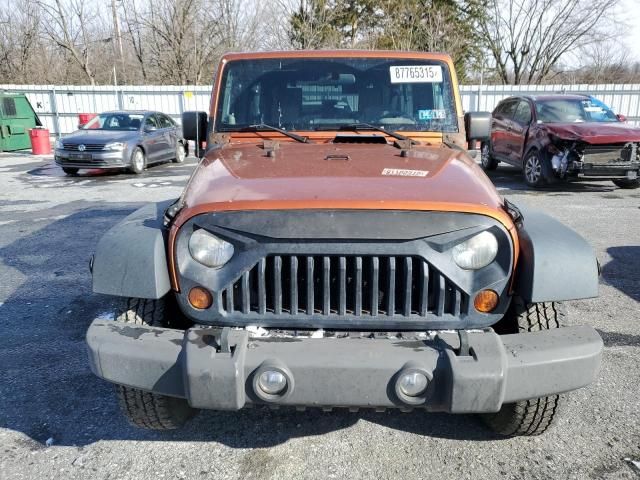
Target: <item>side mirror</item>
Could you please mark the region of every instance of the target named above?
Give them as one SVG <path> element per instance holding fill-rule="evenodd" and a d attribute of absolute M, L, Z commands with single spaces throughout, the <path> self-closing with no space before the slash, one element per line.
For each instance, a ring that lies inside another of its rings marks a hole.
<path fill-rule="evenodd" d="M 625 115 L 621 114 L 617 114 L 616 116 L 619 121 L 621 122 L 625 122 L 627 121 L 627 117 Z"/>
<path fill-rule="evenodd" d="M 468 143 L 476 141 L 484 141 L 489 140 L 490 136 L 492 114 L 489 112 L 470 112 L 465 114 L 464 119 L 466 135 L 466 139 Z"/>
<path fill-rule="evenodd" d="M 155 132 L 157 129 L 157 127 L 149 125 L 144 127 L 144 131 L 147 133 Z"/>
<path fill-rule="evenodd" d="M 187 111 L 182 113 L 182 135 L 185 140 L 193 141 L 196 143 L 195 152 L 197 157 L 202 158 L 204 155 L 205 150 L 201 147 L 203 142 L 206 142 L 207 138 L 207 132 L 208 116 L 206 112 L 198 111 Z"/>
<path fill-rule="evenodd" d="M 198 111 L 187 111 L 182 114 L 182 124 L 183 138 L 187 140 L 201 142 L 206 141 L 207 127 L 208 120 L 206 112 Z"/>

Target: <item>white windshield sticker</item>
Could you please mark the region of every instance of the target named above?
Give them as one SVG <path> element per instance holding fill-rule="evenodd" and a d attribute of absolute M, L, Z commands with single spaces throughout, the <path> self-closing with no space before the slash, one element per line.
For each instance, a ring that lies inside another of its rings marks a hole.
<path fill-rule="evenodd" d="M 443 78 L 442 73 L 442 67 L 438 65 L 416 65 L 412 66 L 390 66 L 390 80 L 392 84 L 401 83 L 441 83 Z"/>
<path fill-rule="evenodd" d="M 414 177 L 426 177 L 430 171 L 418 170 L 401 169 L 389 168 L 384 168 L 382 171 L 382 175 L 387 176 L 391 176 Z"/>
<path fill-rule="evenodd" d="M 440 109 L 426 109 L 424 110 L 418 110 L 418 116 L 419 120 L 427 120 L 442 119 L 446 119 L 446 110 Z"/>

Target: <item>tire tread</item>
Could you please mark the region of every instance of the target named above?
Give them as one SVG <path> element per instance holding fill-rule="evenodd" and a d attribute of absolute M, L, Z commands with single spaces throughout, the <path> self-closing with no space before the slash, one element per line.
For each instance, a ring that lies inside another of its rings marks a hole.
<path fill-rule="evenodd" d="M 198 412 L 191 407 L 185 399 L 171 397 L 121 385 L 116 385 L 116 390 L 121 410 L 130 423 L 137 427 L 154 430 L 168 430 L 180 428 L 190 418 Z M 116 314 L 116 320 L 128 323 L 158 327 L 166 327 L 168 306 L 166 298 L 158 300 L 134 298 L 125 298 L 122 302 Z"/>
<path fill-rule="evenodd" d="M 499 412 L 481 415 L 485 423 L 497 433 L 506 436 L 533 436 L 542 434 L 552 426 L 554 420 L 557 416 L 560 403 L 560 395 L 551 395 L 543 397 L 521 401 L 515 403 L 503 405 Z M 514 319 L 517 323 L 518 333 L 541 331 L 561 327 L 566 317 L 566 312 L 563 305 L 557 302 L 547 302 L 527 304 L 518 297 L 514 297 L 513 306 Z"/>

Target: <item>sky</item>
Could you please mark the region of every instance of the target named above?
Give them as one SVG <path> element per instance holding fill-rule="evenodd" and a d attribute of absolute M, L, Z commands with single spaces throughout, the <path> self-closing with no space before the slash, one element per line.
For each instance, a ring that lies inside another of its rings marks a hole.
<path fill-rule="evenodd" d="M 624 42 L 629 50 L 629 55 L 630 59 L 640 62 L 640 0 L 623 0 L 620 6 L 621 10 L 621 16 L 629 26 L 628 32 Z"/>

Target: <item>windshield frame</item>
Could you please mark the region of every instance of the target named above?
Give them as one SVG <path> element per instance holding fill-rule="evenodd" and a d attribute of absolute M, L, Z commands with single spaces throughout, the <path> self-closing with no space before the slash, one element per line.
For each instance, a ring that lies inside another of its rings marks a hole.
<path fill-rule="evenodd" d="M 541 124 L 581 124 L 585 123 L 606 124 L 618 123 L 622 121 L 619 118 L 611 108 L 603 102 L 597 99 L 590 97 L 553 97 L 555 98 L 537 99 L 534 102 L 534 110 L 536 123 Z M 572 120 L 566 119 L 554 121 L 549 121 L 541 118 L 540 109 L 544 104 L 552 104 L 557 102 L 574 103 L 578 103 L 583 120 Z M 599 108 L 607 114 L 611 114 L 608 120 L 599 120 L 592 118 L 586 109 L 586 103 L 595 105 L 593 108 Z"/>
<path fill-rule="evenodd" d="M 451 60 L 447 55 L 441 54 L 383 51 L 297 51 L 293 52 L 270 52 L 255 54 L 229 54 L 223 58 L 216 73 L 214 86 L 215 98 L 211 100 L 210 116 L 212 120 L 209 124 L 210 133 L 231 134 L 240 134 L 247 125 L 243 123 L 231 128 L 222 122 L 224 99 L 229 71 L 229 66 L 241 61 L 282 60 L 298 62 L 305 60 L 326 62 L 333 61 L 366 60 L 377 61 L 398 66 L 408 62 L 413 65 L 423 62 L 427 65 L 437 65 L 442 68 L 443 80 L 443 97 L 448 96 L 448 100 L 444 100 L 448 109 L 447 128 L 438 129 L 430 128 L 411 128 L 420 126 L 419 122 L 396 125 L 371 121 L 348 122 L 331 125 L 318 124 L 315 129 L 308 125 L 304 128 L 287 128 L 287 132 L 296 132 L 300 134 L 308 134 L 314 137 L 328 135 L 341 132 L 341 126 L 356 123 L 368 123 L 382 127 L 391 132 L 399 132 L 408 137 L 427 137 L 453 135 L 461 133 L 461 114 L 462 108 L 456 73 Z"/>
<path fill-rule="evenodd" d="M 149 114 L 137 112 L 123 112 L 117 111 L 115 112 L 104 112 L 97 115 L 84 125 L 80 127 L 80 130 L 99 131 L 128 132 L 138 132 L 142 129 Z M 128 128 L 112 128 L 92 127 L 92 125 L 99 124 L 101 116 L 106 119 L 114 116 L 129 116 L 131 121 L 132 115 L 136 118 L 140 117 L 140 124 L 136 129 Z"/>

